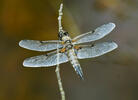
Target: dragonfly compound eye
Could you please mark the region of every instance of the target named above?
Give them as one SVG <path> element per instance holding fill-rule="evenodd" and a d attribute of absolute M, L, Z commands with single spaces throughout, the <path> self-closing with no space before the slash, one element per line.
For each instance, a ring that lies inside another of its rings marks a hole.
<path fill-rule="evenodd" d="M 70 34 L 68 32 L 64 32 L 64 35 L 67 36 Z"/>

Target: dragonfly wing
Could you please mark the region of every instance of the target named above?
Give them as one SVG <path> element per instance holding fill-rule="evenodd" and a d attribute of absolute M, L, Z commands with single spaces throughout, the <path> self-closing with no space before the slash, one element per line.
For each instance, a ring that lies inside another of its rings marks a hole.
<path fill-rule="evenodd" d="M 102 43 L 98 43 L 92 46 L 93 45 L 86 45 L 82 46 L 82 48 L 78 50 L 77 55 L 77 56 L 79 59 L 92 58 L 100 56 L 113 50 L 117 48 L 118 47 L 116 43 L 114 42 L 104 42 Z"/>
<path fill-rule="evenodd" d="M 93 31 L 88 32 L 78 36 L 73 39 L 75 41 L 77 41 L 73 43 L 76 44 L 88 42 L 94 41 L 102 38 L 108 34 L 115 28 L 115 24 L 113 23 L 107 23 L 109 24 L 105 24 L 99 27 Z"/>
<path fill-rule="evenodd" d="M 55 65 L 63 63 L 68 62 L 68 57 L 65 55 L 67 54 L 61 53 L 56 54 L 58 53 L 56 52 L 55 52 L 45 55 L 36 56 L 29 58 L 28 58 L 24 60 L 23 65 L 26 67 L 46 67 L 55 66 Z M 57 62 L 57 55 L 59 54 L 59 62 Z"/>
<path fill-rule="evenodd" d="M 22 40 L 19 42 L 19 46 L 20 46 L 27 49 L 37 51 L 43 51 L 41 52 L 53 50 L 57 48 L 57 44 L 60 45 L 58 47 L 61 48 L 63 46 L 61 45 L 59 40 L 58 40 L 44 41 L 34 40 Z"/>

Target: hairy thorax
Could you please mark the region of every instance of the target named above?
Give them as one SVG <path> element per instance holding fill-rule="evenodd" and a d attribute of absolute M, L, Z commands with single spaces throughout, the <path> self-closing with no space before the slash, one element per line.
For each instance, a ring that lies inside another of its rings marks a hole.
<path fill-rule="evenodd" d="M 64 42 L 64 47 L 66 50 L 67 51 L 73 48 L 73 46 L 71 38 L 69 36 L 65 36 L 62 38 Z"/>

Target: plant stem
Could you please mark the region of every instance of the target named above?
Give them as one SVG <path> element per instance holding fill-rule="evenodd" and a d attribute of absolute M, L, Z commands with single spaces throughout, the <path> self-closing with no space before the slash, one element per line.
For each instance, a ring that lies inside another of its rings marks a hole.
<path fill-rule="evenodd" d="M 56 70 L 55 70 L 58 82 L 60 92 L 61 96 L 61 100 L 65 100 L 65 93 L 63 88 L 61 79 L 60 74 L 59 60 L 59 48 L 57 43 L 57 63 Z M 58 23 L 59 27 L 59 32 L 62 31 L 63 31 L 62 24 L 61 22 L 63 13 L 62 11 L 63 7 L 63 4 L 61 3 L 59 11 Z"/>

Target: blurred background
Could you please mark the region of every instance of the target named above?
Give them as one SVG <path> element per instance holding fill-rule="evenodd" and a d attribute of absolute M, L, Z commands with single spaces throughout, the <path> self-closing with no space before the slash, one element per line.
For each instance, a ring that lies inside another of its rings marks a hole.
<path fill-rule="evenodd" d="M 138 0 L 64 0 L 64 12 L 63 21 L 64 29 L 68 31 L 72 37 L 74 37 L 85 32 L 90 31 L 106 23 L 113 22 L 116 24 L 116 28 L 107 36 L 103 39 L 96 42 L 109 41 L 115 41 L 119 46 L 117 49 L 103 56 L 91 59 L 79 60 L 83 70 L 85 80 L 83 81 L 80 80 L 72 67 L 70 63 L 61 64 L 61 75 L 64 88 L 66 95 L 67 100 L 138 100 L 138 34 Z M 23 39 L 40 40 L 52 40 L 57 39 L 58 29 L 58 25 L 57 21 L 58 13 L 59 6 L 61 2 L 60 0 L 0 0 L 0 100 L 60 100 L 60 94 L 58 89 L 58 85 L 55 72 L 55 67 L 45 68 L 24 68 L 22 65 L 23 60 L 29 57 L 34 56 L 45 53 L 36 52 L 24 49 L 18 46 L 19 41 Z"/>

